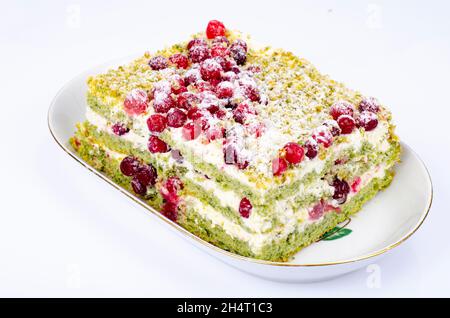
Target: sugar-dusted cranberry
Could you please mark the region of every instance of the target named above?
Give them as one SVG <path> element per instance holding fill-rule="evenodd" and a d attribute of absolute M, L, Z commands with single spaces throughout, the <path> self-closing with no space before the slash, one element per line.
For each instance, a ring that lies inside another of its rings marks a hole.
<path fill-rule="evenodd" d="M 306 151 L 305 154 L 309 159 L 312 159 L 316 157 L 318 153 L 319 149 L 319 145 L 318 144 L 313 138 L 309 139 L 305 142 L 304 147 Z"/>
<path fill-rule="evenodd" d="M 322 125 L 317 128 L 316 129 L 312 136 L 315 141 L 316 139 L 317 143 L 321 144 L 326 148 L 330 147 L 333 141 L 333 136 L 330 131 L 330 129 L 326 126 Z"/>
<path fill-rule="evenodd" d="M 167 127 L 167 119 L 164 115 L 160 114 L 152 114 L 147 120 L 147 124 L 149 131 L 154 132 L 160 133 L 161 132 Z"/>
<path fill-rule="evenodd" d="M 168 151 L 168 145 L 162 140 L 156 136 L 153 135 L 149 137 L 148 148 L 151 153 L 164 153 Z"/>
<path fill-rule="evenodd" d="M 200 99 L 194 94 L 190 92 L 183 92 L 177 97 L 177 101 L 178 107 L 184 109 L 188 110 L 196 106 L 200 101 Z"/>
<path fill-rule="evenodd" d="M 243 48 L 246 53 L 248 49 L 247 44 L 244 40 L 240 39 L 236 39 L 233 43 L 232 45 L 236 47 L 237 46 L 239 46 Z"/>
<path fill-rule="evenodd" d="M 146 186 L 139 181 L 136 176 L 132 178 L 131 184 L 132 188 L 135 193 L 139 195 L 145 195 L 147 191 L 147 190 Z"/>
<path fill-rule="evenodd" d="M 169 62 L 177 66 L 178 68 L 187 69 L 189 65 L 189 62 L 188 57 L 180 53 L 176 53 L 169 57 Z"/>
<path fill-rule="evenodd" d="M 350 191 L 350 188 L 348 184 L 345 180 L 341 180 L 337 178 L 335 178 L 332 184 L 333 188 L 334 186 L 334 190 L 333 199 L 334 199 L 340 204 L 342 204 L 346 202 L 347 196 Z"/>
<path fill-rule="evenodd" d="M 209 58 L 211 55 L 209 47 L 204 45 L 195 45 L 190 48 L 188 53 L 190 58 L 192 62 L 197 63 L 199 63 Z"/>
<path fill-rule="evenodd" d="M 182 129 L 182 135 L 185 140 L 193 140 L 197 138 L 200 135 L 201 131 L 201 126 L 198 124 L 193 122 L 189 122 L 184 125 Z"/>
<path fill-rule="evenodd" d="M 223 81 L 227 81 L 231 82 L 237 79 L 238 78 L 237 74 L 231 71 L 226 71 L 222 76 Z"/>
<path fill-rule="evenodd" d="M 212 42 L 214 46 L 215 45 L 219 45 L 219 44 L 223 46 L 228 46 L 230 43 L 227 37 L 225 36 L 218 36 L 214 38 Z"/>
<path fill-rule="evenodd" d="M 172 93 L 176 95 L 187 91 L 187 89 L 185 85 L 185 81 L 184 80 L 180 75 L 176 74 L 177 75 L 173 75 L 170 80 L 171 88 L 171 93 Z"/>
<path fill-rule="evenodd" d="M 232 143 L 226 143 L 223 148 L 224 158 L 225 165 L 226 164 L 230 164 L 235 165 L 240 169 L 242 170 L 247 168 L 249 164 L 248 160 L 242 156 L 239 152 L 238 147 L 235 143 L 231 142 Z"/>
<path fill-rule="evenodd" d="M 143 113 L 147 110 L 148 95 L 147 95 L 146 91 L 139 89 L 133 89 L 126 97 L 124 101 L 124 109 L 127 114 L 131 116 L 134 115 L 139 115 Z"/>
<path fill-rule="evenodd" d="M 152 58 L 151 58 L 149 62 L 149 66 L 153 69 L 151 70 L 161 70 L 167 68 L 168 64 L 168 60 L 164 57 L 160 56 L 156 56 Z"/>
<path fill-rule="evenodd" d="M 206 35 L 208 39 L 213 39 L 216 37 L 220 36 L 224 36 L 226 31 L 225 27 L 223 23 L 217 20 L 211 20 L 208 24 L 206 30 Z"/>
<path fill-rule="evenodd" d="M 338 124 L 335 120 L 328 120 L 323 124 L 326 126 L 330 129 L 330 131 L 333 136 L 334 137 L 339 136 L 341 133 L 341 129 Z"/>
<path fill-rule="evenodd" d="M 284 147 L 285 154 L 285 158 L 289 163 L 293 164 L 297 164 L 299 163 L 303 160 L 304 156 L 304 149 L 298 144 L 294 142 L 288 142 Z"/>
<path fill-rule="evenodd" d="M 236 62 L 238 65 L 242 65 L 245 64 L 247 57 L 247 53 L 246 48 L 234 42 L 230 47 L 230 52 L 232 57 Z"/>
<path fill-rule="evenodd" d="M 337 122 L 341 130 L 341 133 L 344 134 L 349 134 L 354 130 L 355 126 L 355 121 L 352 116 L 346 115 L 341 115 L 337 120 Z"/>
<path fill-rule="evenodd" d="M 225 57 L 229 55 L 229 51 L 227 47 L 225 47 L 222 45 L 213 45 L 211 49 L 211 56 L 214 57 Z"/>
<path fill-rule="evenodd" d="M 226 115 L 227 117 L 227 112 L 225 110 L 221 109 L 219 109 L 215 114 L 216 118 L 221 119 L 219 120 L 225 119 Z"/>
<path fill-rule="evenodd" d="M 324 213 L 324 206 L 322 201 L 320 201 L 311 208 L 308 213 L 311 220 L 316 220 L 322 217 Z"/>
<path fill-rule="evenodd" d="M 176 222 L 178 218 L 178 204 L 174 203 L 168 201 L 164 203 L 161 210 L 161 214 L 170 220 L 174 222 Z"/>
<path fill-rule="evenodd" d="M 204 80 L 219 79 L 220 79 L 221 75 L 222 67 L 219 62 L 215 59 L 207 59 L 201 63 L 200 70 L 201 75 Z"/>
<path fill-rule="evenodd" d="M 153 165 L 149 164 L 147 165 L 141 165 L 138 171 L 135 176 L 135 177 L 142 185 L 147 186 L 156 184 L 157 174 L 156 170 Z"/>
<path fill-rule="evenodd" d="M 178 192 L 182 189 L 183 189 L 183 184 L 181 180 L 177 177 L 169 177 L 163 184 L 160 189 L 160 192 L 164 199 L 172 203 L 177 203 L 179 198 L 178 196 Z"/>
<path fill-rule="evenodd" d="M 126 156 L 121 162 L 120 165 L 120 169 L 122 173 L 126 176 L 133 176 L 138 172 L 140 165 L 139 161 L 135 158 L 130 156 Z"/>
<path fill-rule="evenodd" d="M 175 101 L 173 99 L 171 95 L 167 95 L 167 94 L 162 93 L 160 94 L 155 94 L 155 98 L 153 102 L 153 107 L 156 113 L 166 113 L 175 105 Z"/>
<path fill-rule="evenodd" d="M 377 99 L 373 97 L 369 97 L 362 99 L 360 103 L 358 108 L 361 112 L 366 111 L 376 113 L 379 111 L 380 107 L 379 103 Z"/>
<path fill-rule="evenodd" d="M 169 111 L 169 112 L 167 116 L 167 123 L 169 127 L 172 127 L 177 128 L 183 126 L 187 119 L 187 117 L 186 113 L 182 110 L 178 108 L 174 108 Z"/>
<path fill-rule="evenodd" d="M 288 164 L 286 160 L 282 158 L 279 157 L 272 160 L 272 171 L 274 176 L 279 176 L 283 174 L 287 169 L 288 168 Z"/>
<path fill-rule="evenodd" d="M 240 103 L 233 111 L 233 117 L 236 122 L 242 124 L 244 124 L 249 114 L 255 114 L 255 111 L 246 103 Z"/>
<path fill-rule="evenodd" d="M 194 84 L 201 80 L 201 76 L 200 71 L 201 70 L 197 69 L 192 68 L 194 69 L 189 69 L 184 75 L 184 80 L 186 85 Z"/>
<path fill-rule="evenodd" d="M 356 122 L 358 127 L 362 127 L 366 131 L 370 131 L 374 129 L 378 126 L 378 119 L 376 114 L 372 112 L 366 111 L 362 111 L 358 116 Z"/>
<path fill-rule="evenodd" d="M 207 46 L 207 42 L 203 39 L 197 38 L 193 38 L 195 39 L 190 40 L 187 45 L 187 49 L 189 50 L 194 46 Z"/>
<path fill-rule="evenodd" d="M 260 100 L 260 93 L 257 87 L 254 83 L 244 83 L 246 84 L 241 84 L 241 87 L 245 96 L 246 97 L 251 101 L 255 102 L 259 102 Z"/>
<path fill-rule="evenodd" d="M 199 80 L 195 85 L 195 86 L 199 92 L 211 91 L 215 90 L 214 89 L 213 85 L 209 82 L 203 80 Z"/>
<path fill-rule="evenodd" d="M 361 181 L 362 181 L 360 177 L 356 177 L 353 181 L 351 185 L 351 191 L 355 193 L 359 191 L 361 186 Z"/>
<path fill-rule="evenodd" d="M 122 123 L 115 123 L 111 128 L 114 134 L 120 136 L 121 136 L 129 132 L 130 129 L 124 124 Z"/>
<path fill-rule="evenodd" d="M 354 111 L 354 107 L 351 103 L 344 101 L 338 101 L 331 106 L 330 111 L 330 115 L 334 118 L 332 119 L 336 120 L 342 115 L 343 115 L 353 116 Z"/>
<path fill-rule="evenodd" d="M 251 212 L 253 207 L 250 201 L 245 197 L 241 199 L 239 206 L 239 212 L 242 217 L 247 218 L 250 216 Z"/>
<path fill-rule="evenodd" d="M 189 109 L 187 113 L 187 117 L 192 120 L 197 120 L 203 117 L 204 116 L 204 112 L 202 110 L 197 107 L 193 107 Z"/>

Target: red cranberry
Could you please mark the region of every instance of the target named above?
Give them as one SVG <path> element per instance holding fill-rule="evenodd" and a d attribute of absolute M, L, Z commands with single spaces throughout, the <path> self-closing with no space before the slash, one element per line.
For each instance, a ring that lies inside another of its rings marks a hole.
<path fill-rule="evenodd" d="M 170 220 L 174 222 L 176 222 L 178 218 L 178 206 L 176 203 L 166 202 L 162 205 L 161 214 Z"/>
<path fill-rule="evenodd" d="M 285 158 L 289 163 L 293 164 L 297 164 L 299 163 L 303 160 L 304 156 L 304 149 L 298 144 L 294 142 L 290 142 L 284 146 L 285 154 Z"/>
<path fill-rule="evenodd" d="M 138 89 L 133 89 L 126 97 L 124 103 L 124 109 L 127 114 L 131 116 L 134 115 L 139 115 L 145 112 L 147 108 L 148 95 L 147 94 L 144 90 Z"/>
<path fill-rule="evenodd" d="M 221 109 L 219 109 L 215 114 L 216 118 L 221 119 L 219 120 L 225 119 L 225 118 L 227 114 L 227 112 L 225 110 Z"/>
<path fill-rule="evenodd" d="M 121 136 L 129 132 L 129 128 L 127 127 L 122 123 L 116 123 L 111 127 L 114 134 L 120 136 Z"/>
<path fill-rule="evenodd" d="M 195 38 L 191 40 L 190 40 L 187 45 L 187 49 L 189 50 L 194 46 L 207 46 L 207 42 L 203 39 Z"/>
<path fill-rule="evenodd" d="M 165 93 L 166 92 L 161 92 L 159 93 L 155 93 L 155 97 L 153 103 L 153 107 L 156 113 L 166 113 L 175 105 L 175 101 L 173 100 L 172 96 Z"/>
<path fill-rule="evenodd" d="M 233 111 L 233 117 L 236 122 L 242 124 L 244 124 L 248 116 L 248 114 L 255 114 L 254 110 L 250 108 L 248 104 L 244 103 L 240 103 Z"/>
<path fill-rule="evenodd" d="M 187 117 L 184 111 L 178 108 L 174 108 L 169 111 L 167 118 L 167 122 L 169 127 L 172 127 L 177 128 L 183 126 L 187 119 Z"/>
<path fill-rule="evenodd" d="M 211 56 L 209 47 L 208 46 L 200 45 L 195 45 L 197 46 L 192 46 L 189 50 L 189 57 L 193 63 L 199 63 L 207 59 Z"/>
<path fill-rule="evenodd" d="M 229 55 L 229 53 L 228 48 L 227 48 L 222 45 L 213 45 L 211 49 L 211 56 L 214 57 L 225 57 Z"/>
<path fill-rule="evenodd" d="M 173 64 L 177 66 L 178 68 L 187 69 L 189 65 L 189 61 L 187 57 L 187 56 L 184 55 L 179 53 L 176 53 L 169 57 L 169 61 Z"/>
<path fill-rule="evenodd" d="M 184 80 L 180 75 L 174 75 L 171 79 L 171 92 L 176 95 L 187 91 Z"/>
<path fill-rule="evenodd" d="M 184 80 L 186 85 L 194 84 L 201 80 L 201 75 L 199 70 L 197 69 L 189 69 L 184 75 Z"/>
<path fill-rule="evenodd" d="M 131 182 L 131 185 L 134 192 L 139 195 L 145 195 L 147 191 L 147 190 L 146 186 L 141 183 L 137 178 L 138 177 L 134 177 Z"/>
<path fill-rule="evenodd" d="M 315 220 L 316 220 L 323 216 L 324 212 L 324 206 L 322 201 L 320 201 L 320 202 L 313 206 L 313 208 L 308 212 L 310 219 Z"/>
<path fill-rule="evenodd" d="M 211 20 L 208 24 L 206 30 L 206 35 L 208 39 L 212 39 L 219 36 L 224 36 L 226 31 L 225 27 L 223 23 L 217 20 Z"/>
<path fill-rule="evenodd" d="M 361 182 L 362 181 L 360 177 L 356 177 L 353 182 L 352 181 L 351 188 L 352 192 L 356 192 L 355 193 L 359 191 L 360 190 Z"/>
<path fill-rule="evenodd" d="M 341 115 L 337 120 L 337 122 L 341 130 L 341 133 L 344 134 L 350 134 L 353 130 L 355 127 L 355 121 L 352 116 L 346 115 Z"/>
<path fill-rule="evenodd" d="M 199 92 L 211 91 L 211 93 L 214 89 L 213 85 L 209 82 L 201 80 L 195 84 L 195 86 Z"/>
<path fill-rule="evenodd" d="M 189 109 L 187 113 L 187 117 L 192 120 L 197 120 L 203 117 L 204 116 L 204 112 L 202 110 L 197 107 L 193 107 Z"/>
<path fill-rule="evenodd" d="M 168 62 L 166 58 L 161 56 L 156 56 L 152 58 L 151 58 L 149 62 L 149 64 L 153 71 L 154 70 L 161 70 L 167 68 L 168 64 Z"/>
<path fill-rule="evenodd" d="M 243 46 L 239 45 L 236 45 L 236 43 L 233 43 L 230 48 L 231 55 L 238 65 L 242 65 L 245 64 L 247 58 L 247 54 L 246 50 Z"/>
<path fill-rule="evenodd" d="M 214 38 L 212 42 L 214 45 L 218 45 L 219 44 L 223 46 L 228 46 L 230 43 L 226 36 L 218 36 Z"/>
<path fill-rule="evenodd" d="M 177 101 L 178 107 L 181 108 L 188 110 L 194 107 L 199 103 L 200 99 L 194 94 L 190 92 L 183 92 L 178 96 Z"/>
<path fill-rule="evenodd" d="M 333 137 L 328 127 L 327 127 L 323 125 L 319 127 L 318 127 L 312 136 L 318 143 L 323 144 L 324 147 L 326 148 L 330 147 L 333 141 Z"/>
<path fill-rule="evenodd" d="M 207 81 L 207 80 L 216 79 L 220 79 L 221 75 L 221 71 L 223 70 L 220 64 L 214 59 L 206 59 L 205 61 L 201 63 L 200 69 L 200 73 L 201 73 L 203 79 Z"/>
<path fill-rule="evenodd" d="M 285 159 L 281 158 L 275 158 L 272 162 L 272 171 L 274 176 L 279 176 L 283 174 L 287 169 L 288 167 L 288 165 Z"/>
<path fill-rule="evenodd" d="M 373 97 L 370 97 L 362 99 L 358 107 L 361 112 L 366 111 L 376 113 L 378 112 L 380 107 L 377 99 Z"/>
<path fill-rule="evenodd" d="M 211 114 L 215 114 L 219 109 L 219 106 L 215 104 L 213 104 L 209 106 L 208 105 L 207 109 Z"/>
<path fill-rule="evenodd" d="M 161 132 L 166 128 L 167 124 L 167 120 L 165 116 L 160 114 L 152 114 L 147 120 L 147 124 L 149 131 L 154 132 L 160 133 Z"/>
<path fill-rule="evenodd" d="M 183 184 L 179 178 L 177 177 L 171 177 L 166 180 L 166 181 L 162 186 L 160 190 L 160 192 L 164 199 L 168 201 L 169 202 L 176 204 L 177 203 L 179 198 L 178 196 L 178 192 L 183 188 Z"/>
<path fill-rule="evenodd" d="M 338 101 L 331 106 L 330 111 L 330 115 L 334 118 L 332 119 L 336 120 L 342 115 L 344 115 L 353 116 L 354 108 L 352 104 L 345 101 Z"/>
<path fill-rule="evenodd" d="M 306 151 L 305 155 L 310 159 L 314 159 L 317 155 L 319 150 L 319 146 L 317 142 L 313 139 L 310 139 L 305 142 L 304 146 L 306 150 Z"/>
<path fill-rule="evenodd" d="M 250 215 L 252 210 L 252 205 L 250 201 L 245 197 L 241 199 L 239 207 L 239 212 L 241 216 L 245 218 L 249 218 Z"/>
<path fill-rule="evenodd" d="M 330 120 L 328 121 L 327 121 L 323 124 L 326 126 L 330 129 L 330 131 L 333 136 L 334 137 L 339 136 L 341 133 L 341 129 L 338 124 L 335 120 Z"/>
<path fill-rule="evenodd" d="M 201 128 L 198 124 L 193 122 L 188 122 L 190 123 L 185 124 L 182 129 L 182 135 L 185 140 L 193 140 L 197 138 L 200 134 L 201 132 Z"/>
<path fill-rule="evenodd" d="M 333 199 L 334 199 L 340 204 L 342 204 L 346 202 L 347 196 L 350 191 L 350 188 L 348 184 L 345 180 L 341 180 L 337 178 L 335 178 L 332 184 L 333 188 L 334 186 L 334 190 Z"/>
<path fill-rule="evenodd" d="M 140 165 L 139 161 L 136 158 L 129 156 L 123 159 L 120 164 L 120 169 L 123 175 L 124 174 L 126 176 L 133 176 L 138 172 Z"/>
<path fill-rule="evenodd" d="M 372 112 L 366 111 L 362 111 L 357 118 L 357 123 L 358 127 L 362 127 L 366 131 L 370 131 L 374 129 L 378 126 L 378 119 L 376 114 Z"/>
<path fill-rule="evenodd" d="M 135 177 L 142 185 L 147 186 L 156 184 L 157 174 L 156 170 L 153 165 L 149 164 L 150 165 L 142 165 L 139 169 L 139 170 L 135 176 Z"/>
<path fill-rule="evenodd" d="M 248 84 L 241 85 L 242 88 L 245 96 L 250 100 L 254 102 L 259 102 L 260 100 L 260 94 L 258 89 L 256 86 L 256 85 L 249 84 Z"/>
<path fill-rule="evenodd" d="M 168 151 L 168 146 L 166 143 L 156 136 L 153 135 L 149 137 L 148 148 L 151 153 L 164 153 Z"/>
<path fill-rule="evenodd" d="M 236 39 L 233 43 L 234 46 L 239 46 L 243 48 L 246 53 L 248 49 L 247 44 L 244 40 L 240 39 Z"/>

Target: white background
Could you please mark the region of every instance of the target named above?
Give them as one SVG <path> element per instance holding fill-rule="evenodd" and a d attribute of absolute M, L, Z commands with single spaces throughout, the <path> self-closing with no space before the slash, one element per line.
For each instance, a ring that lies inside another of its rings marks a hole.
<path fill-rule="evenodd" d="M 450 296 L 449 190 L 450 186 L 450 102 L 450 32 L 449 5 L 444 1 L 216 1 L 66 1 L 2 1 L 0 13 L 0 88 L 1 92 L 0 149 L 0 296 L 157 296 L 161 297 L 208 296 L 261 297 L 370 296 Z M 432 174 L 435 193 L 434 203 L 428 219 L 413 237 L 378 263 L 381 275 L 379 289 L 367 284 L 369 273 L 362 270 L 331 281 L 305 285 L 276 283 L 255 278 L 227 266 L 196 249 L 150 218 L 138 207 L 75 162 L 54 143 L 47 129 L 46 111 L 54 95 L 63 84 L 82 71 L 108 60 L 147 50 L 153 50 L 180 40 L 204 28 L 212 18 L 223 20 L 227 26 L 252 34 L 255 40 L 291 50 L 309 59 L 322 71 L 367 94 L 377 96 L 392 109 L 400 137 L 422 157 Z"/>

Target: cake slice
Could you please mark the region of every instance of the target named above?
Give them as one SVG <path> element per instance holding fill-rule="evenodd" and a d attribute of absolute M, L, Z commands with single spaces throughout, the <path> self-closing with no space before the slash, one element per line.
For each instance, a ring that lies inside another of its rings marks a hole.
<path fill-rule="evenodd" d="M 302 248 L 316 241 L 325 233 L 360 210 L 363 204 L 389 185 L 393 177 L 393 168 L 400 158 L 400 146 L 391 121 L 391 113 L 374 98 L 364 96 L 318 72 L 311 63 L 286 51 L 269 47 L 255 47 L 240 32 L 227 30 L 221 22 L 213 20 L 209 22 L 205 33 L 198 33 L 186 42 L 177 44 L 152 54 L 148 53 L 128 64 L 88 79 L 86 122 L 80 123 L 71 144 L 83 159 L 118 184 L 131 191 L 167 217 L 203 239 L 224 249 L 244 256 L 273 261 L 285 261 Z"/>

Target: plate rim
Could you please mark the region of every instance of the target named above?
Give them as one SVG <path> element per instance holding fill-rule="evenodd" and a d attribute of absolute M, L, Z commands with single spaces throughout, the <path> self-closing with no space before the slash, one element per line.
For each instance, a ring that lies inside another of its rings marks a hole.
<path fill-rule="evenodd" d="M 236 254 L 222 249 L 196 236 L 179 225 L 169 220 L 163 216 L 155 209 L 149 206 L 142 200 L 136 197 L 130 192 L 121 187 L 73 153 L 66 144 L 62 142 L 57 138 L 51 123 L 51 115 L 58 98 L 63 92 L 68 87 L 77 79 L 89 70 L 85 70 L 73 78 L 61 87 L 50 103 L 47 113 L 47 125 L 51 135 L 56 143 L 62 150 L 82 166 L 118 190 L 136 203 L 143 207 L 146 213 L 154 215 L 180 232 L 198 243 L 223 255 L 237 260 L 254 264 L 272 267 L 321 267 L 354 263 L 370 259 L 382 255 L 400 245 L 412 236 L 422 225 L 429 214 L 433 200 L 433 183 L 428 169 L 424 162 L 412 148 L 402 141 L 400 141 L 401 147 L 408 148 L 420 162 L 427 174 L 430 186 L 430 193 L 426 209 L 422 213 L 421 217 L 412 229 L 395 242 L 374 252 L 357 257 L 338 261 L 317 263 L 295 264 L 287 262 L 280 262 L 257 259 Z M 94 67 L 90 69 L 102 67 L 112 64 L 113 60 Z"/>

